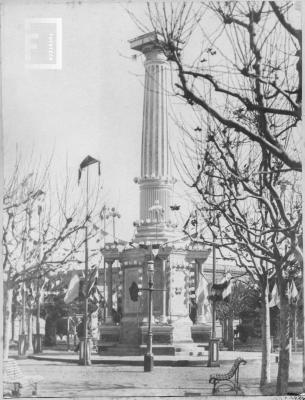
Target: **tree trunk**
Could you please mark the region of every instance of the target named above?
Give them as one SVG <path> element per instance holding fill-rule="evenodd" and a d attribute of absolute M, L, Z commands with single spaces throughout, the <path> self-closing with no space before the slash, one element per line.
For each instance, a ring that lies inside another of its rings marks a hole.
<path fill-rule="evenodd" d="M 286 395 L 288 390 L 289 368 L 289 307 L 288 300 L 285 294 L 285 282 L 282 282 L 279 288 L 280 300 L 280 345 L 279 362 L 277 380 L 276 395 Z"/>
<path fill-rule="evenodd" d="M 27 349 L 29 352 L 33 352 L 33 318 L 31 310 L 29 310 L 28 317 L 28 349 Z"/>
<path fill-rule="evenodd" d="M 11 322 L 11 340 L 14 341 L 15 339 L 15 326 L 16 312 L 16 308 L 14 307 L 12 307 Z"/>
<path fill-rule="evenodd" d="M 268 278 L 263 288 L 262 301 L 262 319 L 261 323 L 262 339 L 262 358 L 261 371 L 260 386 L 262 387 L 267 383 L 271 383 L 271 349 L 270 326 L 270 318 L 269 301 L 268 294 L 269 296 L 269 291 Z"/>
<path fill-rule="evenodd" d="M 9 350 L 10 336 L 11 326 L 12 312 L 12 308 L 13 290 L 7 282 L 4 282 L 3 289 L 4 294 L 3 299 L 3 351 L 3 355 L 4 359 L 8 359 Z"/>
<path fill-rule="evenodd" d="M 228 325 L 227 323 L 228 329 L 228 350 L 230 351 L 234 351 L 234 335 L 233 320 L 234 322 L 233 316 L 230 316 L 228 319 Z"/>

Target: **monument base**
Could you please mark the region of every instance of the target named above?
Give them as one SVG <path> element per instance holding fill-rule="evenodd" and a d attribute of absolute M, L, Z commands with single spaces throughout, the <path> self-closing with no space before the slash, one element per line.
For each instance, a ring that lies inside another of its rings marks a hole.
<path fill-rule="evenodd" d="M 114 325 L 102 324 L 101 327 L 100 338 L 98 342 L 98 352 L 100 353 L 104 349 L 118 345 L 120 337 L 120 333 L 121 327 L 118 325 Z"/>
<path fill-rule="evenodd" d="M 122 344 L 129 346 L 138 346 L 139 344 L 139 333 L 138 322 L 137 318 L 133 317 L 128 317 L 126 316 L 122 318 L 120 328 L 120 334 L 119 343 Z"/>
<path fill-rule="evenodd" d="M 192 338 L 195 343 L 205 343 L 208 345 L 211 335 L 211 324 L 207 323 L 203 324 L 196 324 L 191 327 L 191 334 Z"/>
<path fill-rule="evenodd" d="M 172 318 L 170 325 L 173 329 L 173 343 L 186 342 L 192 343 L 193 342 L 191 332 L 192 322 L 189 317 L 190 316 L 184 316 L 186 317 L 182 317 Z"/>
<path fill-rule="evenodd" d="M 169 345 L 173 343 L 173 327 L 169 325 L 153 325 L 152 327 L 153 339 L 153 344 L 160 344 Z M 148 326 L 140 326 L 139 331 L 140 345 L 146 344 L 147 342 L 147 336 Z"/>

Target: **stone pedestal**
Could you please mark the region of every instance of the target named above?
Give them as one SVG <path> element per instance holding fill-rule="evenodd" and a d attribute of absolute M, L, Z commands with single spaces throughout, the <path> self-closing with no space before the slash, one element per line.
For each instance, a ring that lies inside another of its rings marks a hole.
<path fill-rule="evenodd" d="M 119 325 L 112 325 L 102 324 L 100 330 L 101 328 L 100 334 L 100 338 L 98 343 L 99 351 L 101 351 L 106 348 L 117 345 L 119 343 L 120 335 L 120 331 L 121 329 Z"/>
<path fill-rule="evenodd" d="M 160 344 L 165 345 L 169 345 L 173 344 L 173 332 L 174 328 L 172 326 L 168 325 L 153 325 L 152 327 L 153 339 L 153 345 L 157 345 Z M 147 335 L 148 327 L 146 326 L 141 326 L 139 329 L 139 333 L 140 345 L 144 347 L 147 343 Z"/>
<path fill-rule="evenodd" d="M 206 323 L 208 324 L 196 324 L 191 327 L 192 338 L 195 343 L 204 343 L 208 344 L 211 337 L 211 323 Z"/>

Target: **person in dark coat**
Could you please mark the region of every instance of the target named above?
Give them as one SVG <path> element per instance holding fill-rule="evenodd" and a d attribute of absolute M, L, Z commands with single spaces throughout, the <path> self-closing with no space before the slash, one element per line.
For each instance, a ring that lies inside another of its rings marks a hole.
<path fill-rule="evenodd" d="M 74 351 L 76 352 L 79 351 L 80 343 L 81 340 L 85 338 L 85 326 L 84 319 L 83 317 L 81 321 L 79 324 L 76 329 L 79 342 Z M 88 322 L 88 337 L 92 336 L 91 335 L 91 322 L 89 317 Z"/>
<path fill-rule="evenodd" d="M 191 300 L 189 316 L 193 323 L 194 324 L 196 323 L 197 317 L 197 305 L 194 299 L 192 298 Z"/>

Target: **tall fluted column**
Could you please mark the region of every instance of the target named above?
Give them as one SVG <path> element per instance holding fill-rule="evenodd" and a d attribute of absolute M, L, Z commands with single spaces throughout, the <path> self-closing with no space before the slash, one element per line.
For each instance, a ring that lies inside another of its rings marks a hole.
<path fill-rule="evenodd" d="M 167 98 L 168 94 L 168 63 L 161 46 L 158 38 L 155 33 L 149 33 L 130 41 L 132 49 L 139 51 L 145 55 L 145 63 L 144 61 L 145 72 L 142 136 L 141 163 L 141 177 L 134 179 L 140 186 L 140 223 L 136 237 L 137 242 L 157 241 L 161 243 L 166 241 L 173 236 L 172 229 L 170 222 L 170 209 L 174 180 L 171 175 L 169 151 Z M 149 210 L 151 208 L 157 199 L 164 210 L 163 217 L 157 228 L 157 239 L 154 227 L 156 223 L 153 218 Z"/>

